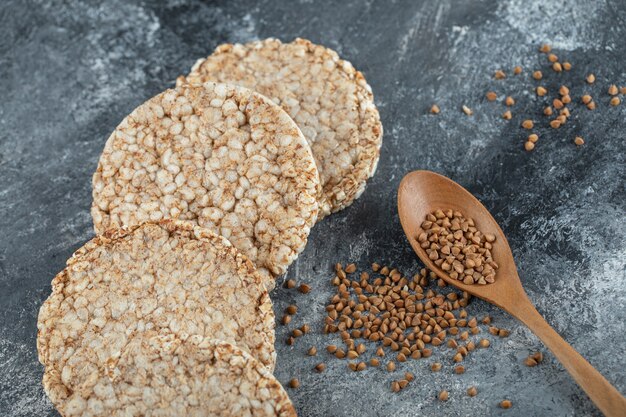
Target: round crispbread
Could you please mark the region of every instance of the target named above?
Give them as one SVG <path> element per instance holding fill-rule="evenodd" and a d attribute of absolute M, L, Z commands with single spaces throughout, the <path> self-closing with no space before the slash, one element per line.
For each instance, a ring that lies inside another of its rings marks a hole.
<path fill-rule="evenodd" d="M 148 223 L 119 230 L 97 237 L 80 248 L 67 263 L 67 267 L 52 280 L 52 292 L 39 311 L 37 344 L 39 360 L 45 367 L 44 378 L 49 384 L 64 385 L 75 390 L 74 379 L 87 365 L 96 368 L 116 359 L 131 338 L 146 331 L 175 335 L 183 340 L 192 335 L 222 339 L 236 344 L 249 352 L 271 370 L 276 363 L 273 305 L 254 265 L 222 237 L 188 223 L 166 220 L 158 223 Z"/>
<path fill-rule="evenodd" d="M 63 417 L 85 416 L 98 417 L 103 416 L 190 417 L 221 416 L 225 417 L 256 416 L 274 416 L 289 417 L 297 415 L 284 389 L 268 370 L 246 352 L 231 344 L 222 341 L 194 336 L 183 341 L 172 335 L 158 336 L 151 331 L 133 338 L 125 345 L 119 357 L 109 361 L 103 366 L 94 362 L 82 363 L 78 373 L 72 376 L 70 387 L 58 380 L 44 379 L 44 386 L 53 403 Z"/>
<path fill-rule="evenodd" d="M 255 90 L 276 102 L 289 114 L 300 128 L 311 146 L 319 170 L 322 188 L 319 219 L 348 206 L 361 195 L 365 188 L 366 182 L 375 172 L 378 163 L 383 131 L 378 112 L 374 104 L 372 91 L 361 72 L 355 70 L 351 63 L 340 59 L 336 52 L 303 39 L 297 39 L 290 43 L 283 43 L 275 38 L 243 44 L 225 44 L 218 47 L 212 55 L 197 62 L 187 77 L 179 77 L 177 84 L 196 84 L 208 81 L 223 82 L 240 85 Z"/>
<path fill-rule="evenodd" d="M 275 276 L 282 274 L 303 249 L 318 213 L 319 175 L 309 146 L 296 125 L 280 107 L 259 94 L 241 87 L 212 83 L 199 86 L 181 86 L 161 93 L 140 106 L 124 119 L 107 141 L 93 179 L 93 197 L 92 214 L 97 234 L 111 228 L 168 218 L 187 220 L 224 236 L 256 265 L 265 280 L 268 290 L 273 289 Z"/>

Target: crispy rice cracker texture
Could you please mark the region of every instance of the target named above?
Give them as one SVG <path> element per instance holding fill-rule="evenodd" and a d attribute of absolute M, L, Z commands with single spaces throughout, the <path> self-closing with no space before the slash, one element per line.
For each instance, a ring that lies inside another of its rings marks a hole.
<path fill-rule="evenodd" d="M 78 250 L 52 282 L 53 291 L 39 311 L 37 344 L 39 360 L 45 367 L 44 382 L 55 391 L 63 386 L 68 393 L 82 388 L 78 382 L 117 358 L 132 338 L 149 331 L 164 335 L 172 334 L 183 340 L 195 335 L 220 339 L 237 345 L 249 352 L 268 368 L 273 369 L 276 357 L 274 349 L 274 317 L 271 301 L 259 275 L 252 264 L 222 237 L 190 224 L 167 220 L 156 224 L 149 223 L 120 230 L 97 237 Z"/>
<path fill-rule="evenodd" d="M 69 391 L 62 383 L 44 378 L 44 388 L 63 417 L 80 416 L 104 417 L 113 416 L 197 417 L 214 416 L 232 417 L 249 416 L 272 416 L 291 417 L 296 415 L 294 408 L 282 386 L 265 367 L 248 354 L 232 344 L 217 340 L 193 336 L 183 341 L 172 335 L 158 336 L 151 331 L 131 339 L 119 356 L 107 362 L 105 366 L 96 367 L 86 362 L 81 373 L 73 377 L 78 389 Z"/>
<path fill-rule="evenodd" d="M 281 106 L 299 126 L 311 147 L 319 170 L 322 187 L 319 219 L 348 206 L 363 193 L 367 181 L 375 172 L 378 163 L 383 131 L 378 111 L 374 105 L 373 94 L 362 73 L 354 69 L 350 62 L 341 60 L 335 51 L 302 39 L 297 39 L 290 43 L 283 43 L 275 38 L 243 44 L 225 44 L 220 46 L 208 58 L 199 60 L 193 67 L 190 74 L 177 80 L 178 85 L 186 83 L 195 84 L 211 81 L 240 85 L 254 90 L 268 97 Z"/>
<path fill-rule="evenodd" d="M 275 276 L 282 274 L 304 248 L 311 228 L 318 215 L 319 176 L 310 148 L 296 125 L 283 110 L 266 98 L 245 88 L 205 82 L 202 86 L 181 86 L 161 93 L 140 106 L 124 119 L 107 141 L 93 179 L 93 196 L 92 215 L 98 235 L 108 229 L 168 218 L 187 220 L 224 236 L 256 265 L 265 280 L 268 290 L 273 288 Z"/>

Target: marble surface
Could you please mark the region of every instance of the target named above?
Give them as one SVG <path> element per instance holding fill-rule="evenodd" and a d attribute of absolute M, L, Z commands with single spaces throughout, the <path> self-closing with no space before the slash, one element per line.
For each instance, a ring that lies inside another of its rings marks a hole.
<path fill-rule="evenodd" d="M 508 236 L 527 292 L 547 321 L 622 392 L 626 392 L 624 337 L 626 316 L 625 131 L 626 106 L 609 107 L 608 84 L 626 85 L 626 3 L 618 0 L 594 1 L 362 1 L 328 2 L 300 1 L 162 2 L 5 0 L 0 8 L 0 410 L 2 416 L 57 416 L 41 387 L 42 368 L 36 358 L 36 320 L 39 307 L 50 292 L 50 281 L 73 251 L 93 236 L 90 216 L 91 176 L 107 136 L 135 106 L 173 84 L 176 77 L 220 43 L 277 37 L 288 41 L 299 35 L 335 49 L 365 74 L 373 89 L 385 129 L 380 165 L 363 196 L 351 207 L 322 221 L 312 232 L 309 245 L 286 276 L 313 285 L 309 296 L 279 288 L 272 293 L 278 317 L 291 301 L 301 306 L 291 327 L 277 326 L 278 378 L 284 383 L 297 376 L 303 386 L 288 391 L 301 416 L 483 415 L 534 416 L 600 415 L 550 353 L 541 367 L 526 368 L 521 361 L 530 352 L 544 347 L 525 327 L 495 308 L 475 299 L 468 308 L 470 315 L 492 314 L 497 325 L 511 330 L 511 336 L 470 357 L 464 376 L 452 375 L 449 365 L 435 375 L 427 369 L 432 360 L 448 357 L 438 349 L 432 359 L 408 362 L 392 374 L 372 368 L 357 374 L 348 371 L 345 362 L 331 359 L 322 348 L 337 339 L 320 334 L 324 307 L 331 294 L 332 263 L 353 261 L 363 268 L 376 259 L 414 274 L 420 267 L 402 234 L 396 211 L 396 187 L 405 173 L 417 169 L 430 169 L 451 177 L 472 191 L 492 212 Z M 548 129 L 528 71 L 541 68 L 546 76 L 542 83 L 554 92 L 562 82 L 570 86 L 575 103 L 584 91 L 595 96 L 599 108 L 592 112 L 574 103 L 570 123 L 558 130 Z M 537 50 L 540 43 L 550 41 L 559 57 L 574 64 L 570 73 L 554 74 Z M 534 118 L 541 139 L 534 153 L 524 152 L 521 120 Z M 490 89 L 516 98 L 512 121 L 502 120 L 503 104 L 486 102 L 483 94 Z M 418 379 L 399 394 L 390 394 L 389 383 L 407 369 Z M 291 347 L 283 344 L 290 328 L 308 322 L 314 330 Z M 506 81 L 493 81 L 492 73 L 500 67 L 510 72 Z M 450 401 L 440 404 L 434 396 L 442 388 L 450 390 Z M 469 399 L 463 392 L 471 383 L 479 387 L 479 396 Z M 496 406 L 504 397 L 513 401 L 513 408 L 504 412 Z M 590 87 L 582 81 L 588 72 L 596 73 L 597 83 Z M 304 356 L 311 344 L 321 350 L 316 359 Z M 431 103 L 438 103 L 443 112 L 436 117 L 428 114 Z M 323 375 L 311 371 L 322 360 L 329 366 Z M 578 148 L 571 143 L 576 135 L 584 136 L 586 144 Z M 525 68 L 522 76 L 509 75 L 514 64 Z M 475 113 L 470 118 L 460 111 L 464 103 Z"/>

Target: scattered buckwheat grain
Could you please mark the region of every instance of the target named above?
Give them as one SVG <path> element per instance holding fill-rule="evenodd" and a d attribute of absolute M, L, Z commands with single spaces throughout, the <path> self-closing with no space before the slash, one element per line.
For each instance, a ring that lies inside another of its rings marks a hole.
<path fill-rule="evenodd" d="M 504 409 L 510 409 L 512 406 L 512 402 L 509 400 L 504 400 L 499 403 L 500 407 Z"/>
<path fill-rule="evenodd" d="M 530 357 L 525 358 L 524 363 L 525 365 L 529 367 L 533 367 L 537 365 L 537 363 L 535 359 L 529 356 Z"/>

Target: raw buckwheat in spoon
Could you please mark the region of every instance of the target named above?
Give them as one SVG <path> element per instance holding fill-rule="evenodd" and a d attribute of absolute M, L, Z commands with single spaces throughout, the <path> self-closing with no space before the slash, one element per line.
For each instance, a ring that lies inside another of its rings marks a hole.
<path fill-rule="evenodd" d="M 417 236 L 421 248 L 425 249 L 428 256 L 435 264 L 448 273 L 451 278 L 461 281 L 465 284 L 478 284 L 483 285 L 494 282 L 498 265 L 492 258 L 491 250 L 496 239 L 494 234 L 484 234 L 477 228 L 473 218 L 466 219 L 460 211 L 438 209 L 427 215 L 421 225 L 424 231 Z"/>
<path fill-rule="evenodd" d="M 626 399 L 590 364 L 554 331 L 537 311 L 528 298 L 521 284 L 510 248 L 503 232 L 484 206 L 464 188 L 447 178 L 429 171 L 415 171 L 406 175 L 400 184 L 398 192 L 398 208 L 401 224 L 413 249 L 426 266 L 448 283 L 500 307 L 527 325 L 547 346 L 579 385 L 604 414 L 611 417 L 622 417 L 626 408 Z M 424 231 L 422 224 L 427 215 L 440 208 L 461 212 L 475 221 L 476 227 L 486 234 L 492 234 L 496 239 L 490 252 L 499 266 L 495 282 L 487 285 L 470 285 L 453 278 L 432 260 L 419 241 L 419 237 Z"/>

